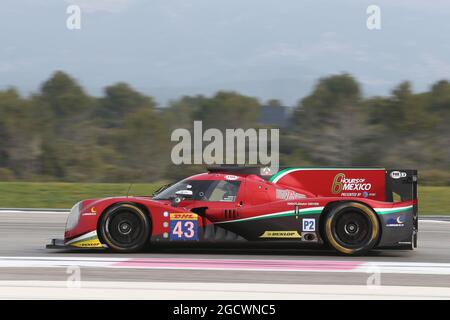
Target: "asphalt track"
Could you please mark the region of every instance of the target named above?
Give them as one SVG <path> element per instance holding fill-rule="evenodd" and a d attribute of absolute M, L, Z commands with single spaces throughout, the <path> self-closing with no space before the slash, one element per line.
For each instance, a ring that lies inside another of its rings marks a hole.
<path fill-rule="evenodd" d="M 172 249 L 162 248 L 139 254 L 119 254 L 95 251 L 65 251 L 44 249 L 50 238 L 62 238 L 67 212 L 30 212 L 18 211 L 0 211 L 0 298 L 125 298 L 164 299 L 168 298 L 211 299 L 273 299 L 360 298 L 365 299 L 394 298 L 450 298 L 450 222 L 439 220 L 419 220 L 419 247 L 413 251 L 375 251 L 364 257 L 344 257 L 324 250 L 278 249 L 248 249 L 244 251 L 233 248 Z M 79 276 L 81 282 L 75 281 Z"/>

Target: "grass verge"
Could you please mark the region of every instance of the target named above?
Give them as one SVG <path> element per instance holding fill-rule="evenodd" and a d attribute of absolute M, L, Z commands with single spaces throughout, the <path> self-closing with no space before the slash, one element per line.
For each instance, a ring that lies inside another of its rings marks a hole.
<path fill-rule="evenodd" d="M 0 208 L 70 208 L 79 201 L 85 199 L 109 197 L 126 195 L 130 184 L 98 183 L 34 183 L 12 182 L 0 182 Z M 130 195 L 150 195 L 162 184 L 133 184 L 130 189 Z"/>

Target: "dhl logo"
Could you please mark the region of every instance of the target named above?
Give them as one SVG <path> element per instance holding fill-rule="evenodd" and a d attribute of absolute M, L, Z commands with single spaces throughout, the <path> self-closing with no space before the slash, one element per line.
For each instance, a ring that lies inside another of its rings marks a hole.
<path fill-rule="evenodd" d="M 170 219 L 173 220 L 196 220 L 198 219 L 198 215 L 193 213 L 170 213 Z"/>

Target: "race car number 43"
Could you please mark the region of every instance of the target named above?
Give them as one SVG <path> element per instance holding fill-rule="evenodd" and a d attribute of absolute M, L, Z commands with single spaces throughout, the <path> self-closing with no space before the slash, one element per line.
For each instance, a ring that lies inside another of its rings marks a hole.
<path fill-rule="evenodd" d="M 170 214 L 170 240 L 198 240 L 198 216 L 195 214 Z"/>

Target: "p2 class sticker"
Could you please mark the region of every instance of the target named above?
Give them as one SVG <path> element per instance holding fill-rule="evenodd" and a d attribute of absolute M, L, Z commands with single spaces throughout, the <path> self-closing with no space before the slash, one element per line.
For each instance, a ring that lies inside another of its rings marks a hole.
<path fill-rule="evenodd" d="M 170 240 L 179 241 L 177 240 L 190 241 L 198 240 L 198 215 L 191 213 L 170 213 Z"/>
<path fill-rule="evenodd" d="M 314 232 L 315 230 L 315 224 L 316 220 L 312 218 L 304 218 L 306 219 L 302 219 L 302 231 L 309 231 Z"/>

